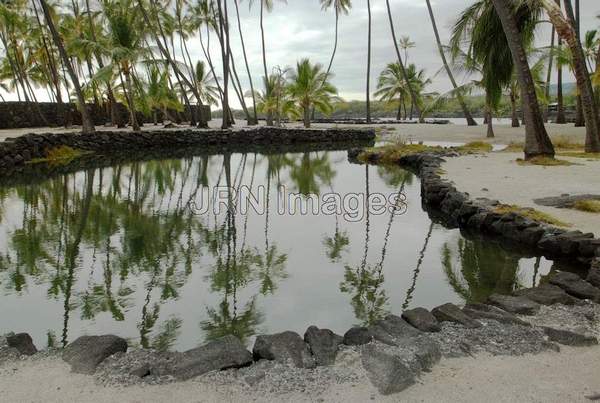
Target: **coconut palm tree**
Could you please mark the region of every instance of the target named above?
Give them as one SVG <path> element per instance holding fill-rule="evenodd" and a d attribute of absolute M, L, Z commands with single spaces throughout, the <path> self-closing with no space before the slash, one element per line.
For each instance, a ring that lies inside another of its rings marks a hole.
<path fill-rule="evenodd" d="M 157 125 L 157 111 L 162 111 L 163 118 L 171 120 L 169 116 L 169 109 L 179 111 L 184 110 L 175 93 L 170 87 L 168 81 L 168 71 L 166 70 L 160 71 L 156 66 L 152 66 L 148 74 L 148 80 L 146 89 L 144 99 L 149 109 L 153 115 L 154 124 Z"/>
<path fill-rule="evenodd" d="M 338 45 L 338 37 L 339 19 L 340 15 L 348 15 L 351 8 L 352 7 L 351 0 L 319 0 L 322 10 L 328 10 L 329 8 L 333 8 L 335 13 L 335 33 L 334 46 L 329 64 L 326 73 L 328 77 L 333 64 L 337 49 Z"/>
<path fill-rule="evenodd" d="M 390 1 L 386 0 L 386 5 L 388 18 L 394 46 L 399 64 L 401 68 L 402 74 L 407 84 L 411 100 L 414 105 L 418 104 L 417 99 L 416 93 L 408 82 L 408 77 L 406 73 L 405 67 L 401 55 L 399 45 L 396 35 L 391 8 Z M 417 109 L 417 114 L 422 117 L 421 113 L 417 105 L 416 107 Z M 421 117 L 420 121 L 423 122 L 423 120 Z"/>
<path fill-rule="evenodd" d="M 534 17 L 536 10 L 530 8 L 528 3 L 519 3 L 519 10 L 515 10 L 515 5 L 508 0 L 492 0 L 493 5 L 502 26 L 508 44 L 519 81 L 523 103 L 524 115 L 526 122 L 525 159 L 540 156 L 554 157 L 554 148 L 546 131 L 536 93 L 535 86 L 528 61 L 524 43 L 525 26 L 520 24 L 517 16 L 523 16 L 518 11 L 525 6 L 529 15 Z"/>
<path fill-rule="evenodd" d="M 68 54 L 67 53 L 62 39 L 55 25 L 51 10 L 45 0 L 40 0 L 40 2 L 46 22 L 51 33 L 55 45 L 58 49 L 62 59 L 63 64 L 66 68 L 71 79 L 77 99 L 78 107 L 80 111 L 82 119 L 82 133 L 93 133 L 95 129 L 93 121 L 88 111 L 78 77 L 74 69 Z"/>
<path fill-rule="evenodd" d="M 265 80 L 268 80 L 269 74 L 267 65 L 266 52 L 265 36 L 264 25 L 264 15 L 265 11 L 270 12 L 272 11 L 274 4 L 273 0 L 249 0 L 250 8 L 254 3 L 256 1 L 260 1 L 260 26 L 261 34 L 262 56 L 263 65 L 264 73 Z M 266 118 L 268 127 L 273 125 L 273 117 L 268 112 Z M 267 92 L 267 97 L 269 94 L 269 87 L 264 88 Z M 283 2 L 287 4 L 287 0 L 279 0 Z"/>
<path fill-rule="evenodd" d="M 370 0 L 367 0 L 368 22 L 368 41 L 367 64 L 366 91 L 366 122 L 371 124 L 371 116 L 370 93 L 370 83 L 371 61 L 371 48 L 372 26 L 372 21 L 371 4 Z"/>
<path fill-rule="evenodd" d="M 140 126 L 136 116 L 135 97 L 133 83 L 134 66 L 149 52 L 143 46 L 143 42 L 145 33 L 140 25 L 140 18 L 139 7 L 131 0 L 105 0 L 102 4 L 109 31 L 109 41 L 108 48 L 104 48 L 104 53 L 110 54 L 111 64 L 106 66 L 97 73 L 97 79 L 108 83 L 114 75 L 121 77 L 122 84 L 130 115 L 131 124 L 134 131 L 140 131 Z"/>
<path fill-rule="evenodd" d="M 565 0 L 564 3 L 566 14 L 565 16 L 562 11 L 554 2 L 547 0 L 540 0 L 558 34 L 568 45 L 573 58 L 573 66 L 578 88 L 581 94 L 586 126 L 586 145 L 585 147 L 587 152 L 600 152 L 600 117 L 598 113 L 598 106 L 596 102 L 584 52 L 576 30 L 577 25 L 572 5 L 570 0 Z"/>
<path fill-rule="evenodd" d="M 399 63 L 390 63 L 380 74 L 377 86 L 377 90 L 374 95 L 382 101 L 390 103 L 398 102 L 397 119 L 401 119 L 403 100 L 410 97 L 409 91 L 403 77 Z M 422 98 L 422 93 L 426 85 L 430 84 L 431 80 L 425 77 L 425 70 L 418 70 L 414 64 L 409 64 L 407 71 L 410 84 L 417 93 L 418 97 L 418 103 L 421 108 L 423 107 Z"/>
<path fill-rule="evenodd" d="M 454 90 L 457 91 L 458 85 L 451 70 L 447 60 L 443 45 L 442 45 L 436 22 L 430 0 L 426 0 L 428 10 L 437 44 L 439 53 L 446 72 L 450 80 Z M 462 110 L 468 126 L 477 126 L 476 122 L 473 118 L 467 106 L 463 96 L 458 90 L 456 93 L 456 98 Z"/>
<path fill-rule="evenodd" d="M 312 106 L 324 114 L 328 114 L 332 112 L 333 108 L 331 101 L 337 96 L 337 90 L 328 80 L 327 73 L 323 72 L 321 64 L 312 65 L 308 59 L 303 59 L 297 63 L 296 70 L 290 74 L 290 82 L 287 89 L 292 99 L 298 108 L 302 111 L 304 126 L 310 128 L 310 113 Z"/>
<path fill-rule="evenodd" d="M 250 126 L 251 125 L 257 125 L 258 121 L 256 101 L 253 81 L 249 66 L 243 33 L 241 23 L 239 9 L 239 4 L 240 0 L 233 0 L 235 6 L 236 14 L 238 29 L 240 37 L 242 51 L 245 65 L 248 76 L 252 98 L 253 104 L 253 113 L 252 120 L 248 122 Z"/>

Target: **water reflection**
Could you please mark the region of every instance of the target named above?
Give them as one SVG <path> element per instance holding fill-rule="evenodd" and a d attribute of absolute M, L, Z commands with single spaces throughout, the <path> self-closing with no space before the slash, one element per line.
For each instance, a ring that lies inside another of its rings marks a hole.
<path fill-rule="evenodd" d="M 421 209 L 419 180 L 407 171 L 349 164 L 344 152 L 305 152 L 297 154 L 246 154 L 204 155 L 173 160 L 125 163 L 109 167 L 56 176 L 38 184 L 0 188 L 0 331 L 31 331 L 37 344 L 64 345 L 83 334 L 116 333 L 143 347 L 161 350 L 193 348 L 202 342 L 232 333 L 249 344 L 257 333 L 291 329 L 301 332 L 313 323 L 341 333 L 355 323 L 368 324 L 390 312 L 417 305 L 431 307 L 444 302 L 480 301 L 492 292 L 510 290 L 523 284 L 520 277 L 538 279 L 549 271 L 550 261 L 526 262 L 484 241 L 467 241 L 457 232 L 433 224 Z M 406 197 L 407 210 L 373 214 L 368 210 L 362 222 L 345 221 L 342 215 L 279 214 L 277 203 L 285 189 L 305 195 L 329 193 L 382 193 Z M 265 187 L 266 204 L 264 213 L 239 214 L 237 195 L 243 186 L 252 191 Z M 205 191 L 227 185 L 226 209 L 199 214 L 192 206 Z"/>
<path fill-rule="evenodd" d="M 444 244 L 441 255 L 443 268 L 448 282 L 457 294 L 466 302 L 484 302 L 492 293 L 509 294 L 515 290 L 522 287 L 519 275 L 519 257 L 499 248 L 492 243 L 479 239 L 467 240 L 459 238 L 454 251 L 448 243 Z M 540 259 L 537 259 L 534 271 L 538 271 Z"/>

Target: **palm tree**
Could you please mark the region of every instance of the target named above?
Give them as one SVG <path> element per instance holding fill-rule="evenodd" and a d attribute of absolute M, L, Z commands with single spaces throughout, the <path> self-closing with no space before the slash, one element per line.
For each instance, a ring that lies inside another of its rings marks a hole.
<path fill-rule="evenodd" d="M 257 0 L 261 2 L 260 3 L 260 26 L 261 34 L 262 56 L 263 61 L 264 77 L 267 81 L 269 76 L 268 70 L 266 56 L 265 33 L 264 28 L 264 14 L 265 10 L 268 12 L 272 11 L 274 5 L 273 0 Z M 267 126 L 273 126 L 273 117 L 268 112 L 266 118 L 267 122 Z M 269 87 L 266 88 L 267 96 L 269 96 Z M 250 7 L 256 0 L 250 0 Z M 280 0 L 286 3 L 287 3 L 287 0 Z"/>
<path fill-rule="evenodd" d="M 566 17 L 555 3 L 548 0 L 541 0 L 543 6 L 546 10 L 559 36 L 565 40 L 569 47 L 573 58 L 573 66 L 578 88 L 581 94 L 586 125 L 586 145 L 585 147 L 587 152 L 600 152 L 600 119 L 591 81 L 587 66 L 586 59 L 576 29 L 577 25 L 572 5 L 570 0 L 564 0 Z"/>
<path fill-rule="evenodd" d="M 199 95 L 202 101 L 203 102 L 209 105 L 215 105 L 217 102 L 218 93 L 218 89 L 215 85 L 215 79 L 209 76 L 206 66 L 205 61 L 198 61 L 194 70 L 195 78 L 195 84 Z"/>
<path fill-rule="evenodd" d="M 523 42 L 523 26 L 520 27 L 516 16 L 517 14 L 513 4 L 508 0 L 492 0 L 493 5 L 501 22 L 512 56 L 513 61 L 519 81 L 523 103 L 524 115 L 526 122 L 525 159 L 527 159 L 539 156 L 545 156 L 554 157 L 554 148 L 548 135 L 545 128 L 535 89 L 535 85 L 528 62 L 527 56 Z M 525 3 L 524 7 L 529 7 Z"/>
<path fill-rule="evenodd" d="M 252 120 L 248 123 L 251 125 L 257 125 L 258 123 L 257 111 L 256 100 L 253 82 L 248 61 L 245 44 L 241 23 L 239 11 L 239 0 L 233 0 L 235 5 L 237 21 L 241 44 L 245 65 L 249 80 L 250 88 L 251 93 L 253 102 L 253 115 Z"/>
<path fill-rule="evenodd" d="M 334 46 L 329 64 L 327 70 L 326 75 L 329 76 L 333 63 L 336 53 L 338 45 L 338 36 L 339 18 L 341 14 L 348 15 L 351 8 L 352 7 L 351 0 L 319 0 L 322 8 L 322 10 L 327 10 L 332 7 L 333 7 L 335 14 L 335 33 Z"/>
<path fill-rule="evenodd" d="M 66 67 L 72 82 L 77 99 L 78 107 L 80 111 L 82 119 L 82 133 L 93 133 L 95 129 L 93 121 L 87 109 L 87 108 L 79 80 L 68 55 L 65 49 L 64 44 L 57 30 L 49 7 L 45 0 L 40 0 L 41 5 L 45 19 L 52 36 L 55 45 L 58 49 L 64 65 Z"/>
<path fill-rule="evenodd" d="M 406 36 L 401 36 L 400 40 L 399 41 L 399 46 L 404 52 L 404 59 L 403 61 L 406 66 L 408 63 L 408 50 L 411 49 L 415 48 L 416 44 L 415 42 L 410 39 L 410 37 L 405 35 Z"/>
<path fill-rule="evenodd" d="M 473 118 L 465 102 L 463 95 L 460 91 L 456 91 L 458 87 L 457 83 L 451 70 L 446 57 L 444 49 L 442 45 L 436 22 L 432 7 L 431 6 L 430 0 L 426 0 L 427 5 L 429 14 L 434 32 L 439 53 L 443 63 L 446 72 L 456 93 L 456 98 L 462 110 L 468 126 L 477 126 L 476 122 Z"/>
<path fill-rule="evenodd" d="M 399 45 L 397 39 L 391 10 L 390 1 L 386 0 L 386 5 L 389 23 L 393 41 L 399 65 L 400 65 L 403 77 L 407 83 L 407 85 L 412 103 L 416 106 L 417 110 L 416 109 L 417 114 L 421 117 L 419 122 L 423 122 L 424 120 L 418 106 L 417 97 L 415 92 L 409 82 L 405 67 L 401 55 Z"/>
<path fill-rule="evenodd" d="M 134 131 L 140 131 L 140 126 L 136 116 L 135 98 L 132 77 L 135 64 L 147 53 L 146 49 L 142 47 L 143 36 L 143 32 L 139 24 L 139 9 L 133 2 L 133 0 L 109 0 L 103 2 L 103 8 L 108 24 L 110 35 L 110 44 L 106 52 L 111 54 L 112 64 L 105 67 L 104 71 L 99 71 L 99 76 L 105 78 L 106 82 L 116 69 L 120 77 L 121 73 L 124 79 L 123 87 L 130 113 L 131 124 Z"/>
<path fill-rule="evenodd" d="M 370 80 L 371 58 L 371 44 L 372 28 L 372 24 L 371 5 L 370 0 L 367 0 L 368 22 L 368 42 L 367 65 L 366 92 L 366 122 L 371 124 L 371 116 L 370 93 Z"/>
<path fill-rule="evenodd" d="M 182 106 L 177 98 L 177 95 L 170 89 L 168 81 L 168 70 L 160 71 L 156 66 L 152 66 L 149 72 L 146 92 L 144 97 L 149 109 L 153 115 L 154 124 L 157 125 L 157 111 L 162 110 L 163 118 L 171 120 L 168 114 L 169 109 L 179 111 L 183 110 Z"/>
<path fill-rule="evenodd" d="M 374 95 L 382 101 L 390 103 L 398 102 L 397 120 L 401 119 L 403 100 L 410 97 L 408 89 L 403 77 L 399 63 L 390 63 L 380 74 L 377 86 L 377 90 Z M 425 70 L 418 70 L 414 64 L 410 64 L 407 69 L 408 81 L 417 94 L 418 98 L 418 106 L 423 109 L 422 97 L 422 93 L 426 85 L 430 84 L 431 80 L 425 77 Z"/>
<path fill-rule="evenodd" d="M 337 93 L 337 89 L 333 85 L 328 82 L 327 73 L 323 72 L 321 64 L 312 65 L 308 59 L 303 59 L 297 63 L 296 70 L 290 74 L 290 83 L 288 87 L 289 94 L 303 114 L 303 121 L 306 128 L 310 128 L 310 113 L 312 106 L 323 113 L 328 114 L 332 112 L 333 108 L 331 102 Z"/>

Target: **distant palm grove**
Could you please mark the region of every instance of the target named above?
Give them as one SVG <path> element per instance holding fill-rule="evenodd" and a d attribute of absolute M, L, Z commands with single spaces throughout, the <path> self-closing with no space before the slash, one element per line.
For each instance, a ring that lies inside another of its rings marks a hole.
<path fill-rule="evenodd" d="M 581 33 L 579 0 L 474 0 L 465 10 L 457 10 L 450 37 L 441 37 L 436 21 L 436 5 L 443 3 L 422 0 L 428 13 L 422 16 L 431 29 L 443 68 L 440 72 L 428 72 L 409 56 L 415 44 L 394 20 L 403 10 L 388 0 L 353 0 L 367 6 L 366 25 L 364 33 L 367 59 L 355 61 L 364 64 L 366 75 L 354 79 L 364 82 L 366 102 L 348 103 L 339 97 L 337 88 L 332 84 L 339 42 L 348 39 L 338 36 L 340 24 L 353 17 L 352 0 L 301 0 L 319 1 L 322 11 L 332 14 L 331 42 L 319 45 L 331 46 L 331 57 L 323 64 L 308 59 L 290 60 L 286 66 L 275 66 L 269 60 L 269 43 L 286 39 L 267 37 L 265 30 L 270 15 L 286 5 L 284 0 L 78 0 L 52 2 L 46 0 L 3 0 L 0 5 L 0 38 L 3 49 L 0 61 L 0 84 L 5 92 L 11 93 L 27 104 L 32 114 L 41 114 L 38 97 L 42 90 L 57 107 L 57 114 L 67 113 L 66 104 L 74 102 L 81 114 L 83 132 L 93 132 L 95 128 L 89 109 L 90 104 L 105 112 L 112 125 L 125 125 L 117 117 L 117 104 L 125 105 L 129 115 L 127 124 L 135 131 L 141 130 L 140 114 L 156 121 L 158 113 L 166 120 L 188 121 L 191 125 L 206 129 L 209 125 L 196 106 L 213 105 L 221 109 L 222 129 L 230 128 L 240 116 L 251 126 L 263 118 L 268 126 L 279 126 L 290 120 L 301 120 L 306 128 L 319 116 L 329 116 L 337 111 L 360 109 L 361 116 L 367 124 L 376 116 L 390 114 L 398 120 L 415 119 L 421 121 L 439 111 L 454 111 L 463 117 L 468 125 L 477 125 L 472 115 L 484 114 L 488 137 L 494 137 L 493 117 L 510 114 L 513 126 L 525 125 L 525 157 L 554 156 L 554 149 L 545 127 L 551 110 L 556 123 L 566 123 L 565 106 L 572 99 L 576 126 L 586 126 L 586 152 L 600 152 L 600 34 L 595 30 Z M 259 16 L 259 26 L 251 27 L 261 39 L 261 71 L 259 76 L 252 75 L 240 15 L 242 5 Z M 375 82 L 371 82 L 372 23 L 389 25 L 389 63 Z M 427 91 L 433 77 L 439 73 L 449 80 L 452 90 L 446 93 Z M 576 78 L 576 91 L 565 93 L 562 83 L 567 70 Z M 372 21 L 372 6 L 385 4 L 386 21 Z M 552 27 L 551 36 L 541 38 L 539 27 L 545 25 Z M 190 49 L 201 50 L 202 60 L 192 60 Z M 215 61 L 211 46 L 220 50 Z M 233 103 L 241 106 L 241 112 L 232 110 Z M 558 83 L 555 91 L 550 91 L 553 80 Z M 233 48 L 242 58 L 233 58 Z"/>

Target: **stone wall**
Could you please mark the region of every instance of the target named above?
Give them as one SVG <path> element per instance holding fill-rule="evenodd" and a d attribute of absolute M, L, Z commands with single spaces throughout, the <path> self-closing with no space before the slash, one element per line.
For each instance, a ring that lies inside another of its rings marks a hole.
<path fill-rule="evenodd" d="M 72 125 L 81 125 L 81 116 L 75 104 L 64 104 L 60 106 L 56 103 L 45 102 L 37 104 L 40 114 L 33 103 L 28 104 L 24 102 L 2 102 L 0 105 L 0 129 L 22 128 L 45 127 L 60 127 L 65 125 L 65 119 L 69 119 Z M 87 107 L 96 125 L 101 126 L 110 122 L 110 111 L 100 105 L 88 104 Z M 127 108 L 121 103 L 117 105 L 119 122 L 127 123 L 129 119 L 129 114 Z M 211 112 L 209 106 L 192 106 L 196 110 L 197 116 L 203 116 L 210 122 Z M 149 123 L 153 123 L 153 116 L 145 116 L 141 113 L 137 113 L 138 122 Z M 157 112 L 158 121 L 163 121 L 162 112 Z M 170 114 L 175 117 L 177 112 L 171 111 Z"/>
<path fill-rule="evenodd" d="M 457 157 L 455 150 L 441 153 L 426 153 L 407 155 L 400 158 L 399 164 L 416 172 L 421 178 L 421 192 L 423 205 L 430 215 L 448 227 L 459 228 L 467 233 L 492 239 L 513 249 L 521 251 L 524 255 L 543 256 L 556 262 L 567 264 L 569 268 L 580 267 L 587 273 L 594 258 L 600 258 L 600 239 L 595 238 L 593 234 L 559 228 L 535 221 L 515 213 L 499 213 L 494 210 L 500 202 L 486 199 L 472 199 L 467 193 L 461 192 L 451 183 L 442 178 L 439 172 L 445 157 Z M 352 161 L 356 161 L 362 150 L 354 150 L 348 155 Z M 373 154 L 371 163 L 377 164 L 377 154 Z"/>
<path fill-rule="evenodd" d="M 262 127 L 257 129 L 243 130 L 163 129 L 136 133 L 129 131 L 100 131 L 90 134 L 57 133 L 29 134 L 14 138 L 9 138 L 0 144 L 0 176 L 6 176 L 24 167 L 33 159 L 45 157 L 48 149 L 64 146 L 97 154 L 113 155 L 117 154 L 126 155 L 149 152 L 168 150 L 196 148 L 198 153 L 202 153 L 202 149 L 220 149 L 224 151 L 234 151 L 250 147 L 262 146 L 266 147 L 301 144 L 356 142 L 363 146 L 373 145 L 375 134 L 373 130 L 328 129 L 322 130 L 270 128 Z"/>

